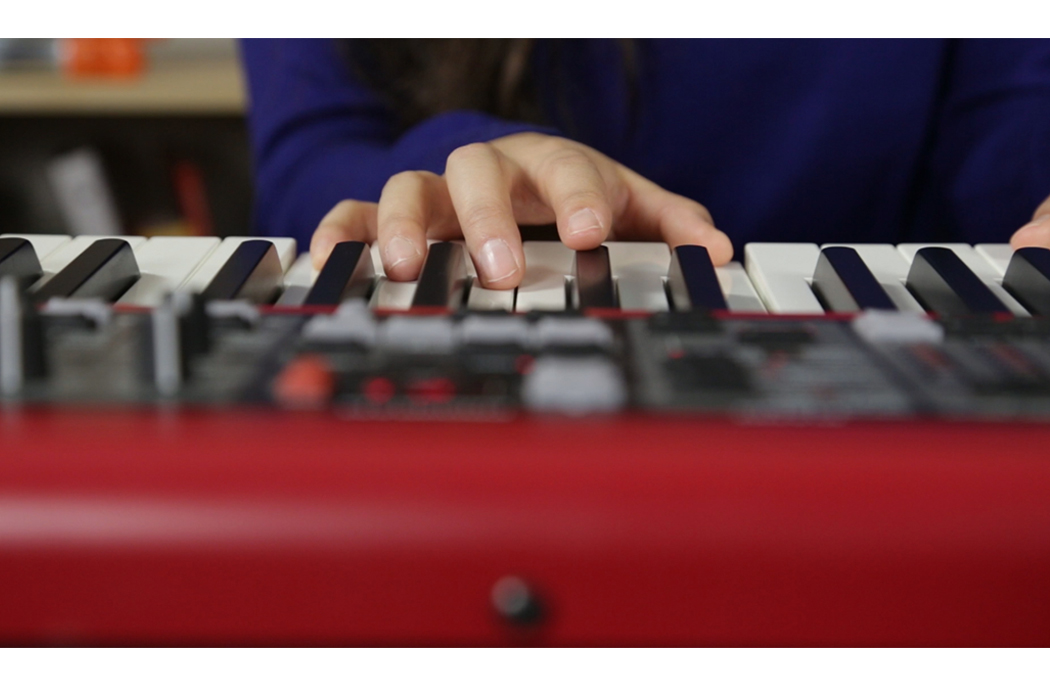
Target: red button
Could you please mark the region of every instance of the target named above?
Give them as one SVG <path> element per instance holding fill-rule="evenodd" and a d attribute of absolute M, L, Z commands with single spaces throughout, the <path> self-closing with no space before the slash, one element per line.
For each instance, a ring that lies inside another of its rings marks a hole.
<path fill-rule="evenodd" d="M 272 388 L 273 397 L 280 405 L 288 408 L 303 409 L 321 408 L 328 404 L 334 393 L 336 381 L 333 371 L 325 358 L 318 355 L 301 355 L 286 365 L 274 381 Z"/>
<path fill-rule="evenodd" d="M 366 381 L 362 387 L 362 392 L 367 400 L 374 404 L 379 405 L 385 404 L 393 398 L 396 392 L 396 389 L 392 381 L 384 377 L 376 377 Z"/>
<path fill-rule="evenodd" d="M 422 404 L 447 403 L 455 396 L 455 386 L 450 379 L 443 377 L 438 377 L 414 381 L 409 387 L 408 392 L 414 403 Z"/>

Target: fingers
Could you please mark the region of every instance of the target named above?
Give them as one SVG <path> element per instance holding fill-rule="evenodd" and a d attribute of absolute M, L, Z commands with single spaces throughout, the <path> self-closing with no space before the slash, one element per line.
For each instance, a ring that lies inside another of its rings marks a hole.
<path fill-rule="evenodd" d="M 410 171 L 397 174 L 388 181 L 382 192 L 378 206 L 378 228 L 377 243 L 387 276 L 394 281 L 407 281 L 417 279 L 426 256 L 428 232 L 445 233 L 450 223 L 455 223 L 455 215 L 444 179 L 435 174 L 423 171 Z"/>
<path fill-rule="evenodd" d="M 716 228 L 707 209 L 698 203 L 685 197 L 669 192 L 623 167 L 623 178 L 627 181 L 629 198 L 620 217 L 620 223 L 637 239 L 663 240 L 672 248 L 679 245 L 701 245 L 707 248 L 714 265 L 724 265 L 732 259 L 733 247 L 727 235 Z"/>
<path fill-rule="evenodd" d="M 1012 236 L 1010 243 L 1014 249 L 1025 247 L 1050 247 L 1050 197 L 1036 211 L 1031 222 L 1020 229 Z"/>
<path fill-rule="evenodd" d="M 311 261 L 315 269 L 321 269 L 336 244 L 345 241 L 355 241 L 371 242 L 377 239 L 377 204 L 350 200 L 344 200 L 338 204 L 322 219 L 311 238 L 310 247 Z"/>
<path fill-rule="evenodd" d="M 537 198 L 553 212 L 561 239 L 568 246 L 578 250 L 594 248 L 607 239 L 613 229 L 625 239 L 662 240 L 670 245 L 695 244 L 707 247 L 714 264 L 725 264 L 731 260 L 733 249 L 729 238 L 715 227 L 707 210 L 696 202 L 668 191 L 588 147 L 563 139 L 523 134 L 496 140 L 512 159 L 520 163 Z"/>
<path fill-rule="evenodd" d="M 468 249 L 484 286 L 493 289 L 509 289 L 518 286 L 524 273 L 524 253 L 510 195 L 511 184 L 516 176 L 512 164 L 506 162 L 495 148 L 488 144 L 473 144 L 456 149 L 448 158 L 445 175 L 449 195 Z"/>
<path fill-rule="evenodd" d="M 578 250 L 594 249 L 608 238 L 613 219 L 613 210 L 609 203 L 606 182 L 593 158 L 583 149 L 568 147 L 558 149 L 541 160 L 531 175 L 538 194 L 554 213 L 560 238 L 568 247 Z"/>

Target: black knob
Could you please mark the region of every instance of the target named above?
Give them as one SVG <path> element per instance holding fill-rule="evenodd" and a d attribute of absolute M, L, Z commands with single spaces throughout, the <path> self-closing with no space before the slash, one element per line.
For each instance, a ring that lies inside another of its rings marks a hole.
<path fill-rule="evenodd" d="M 516 576 L 506 576 L 497 581 L 491 590 L 491 600 L 496 611 L 502 619 L 516 626 L 526 627 L 535 625 L 543 620 L 545 611 L 541 600 L 534 590 L 522 579 Z"/>

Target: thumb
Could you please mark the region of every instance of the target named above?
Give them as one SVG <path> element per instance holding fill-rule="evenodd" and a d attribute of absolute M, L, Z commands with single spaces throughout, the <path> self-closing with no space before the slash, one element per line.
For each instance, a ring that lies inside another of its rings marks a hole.
<path fill-rule="evenodd" d="M 1050 198 L 1047 198 L 1036 211 L 1032 221 L 1015 232 L 1011 238 L 1010 243 L 1014 249 L 1025 247 L 1045 247 L 1050 248 Z"/>

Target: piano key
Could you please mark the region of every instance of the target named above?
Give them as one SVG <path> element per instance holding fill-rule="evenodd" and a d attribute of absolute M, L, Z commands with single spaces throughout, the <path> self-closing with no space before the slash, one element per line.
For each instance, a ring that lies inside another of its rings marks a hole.
<path fill-rule="evenodd" d="M 766 308 L 742 265 L 738 262 L 733 261 L 715 269 L 729 311 L 744 313 L 767 313 Z"/>
<path fill-rule="evenodd" d="M 20 287 L 27 287 L 42 275 L 42 270 L 38 256 L 31 243 L 23 238 L 11 237 L 7 238 L 0 238 L 0 278 L 7 276 L 18 278 Z"/>
<path fill-rule="evenodd" d="M 771 312 L 790 314 L 824 314 L 824 309 L 810 287 L 811 278 L 819 256 L 819 248 L 814 244 L 768 243 L 748 243 L 744 249 L 746 270 L 763 302 Z"/>
<path fill-rule="evenodd" d="M 664 280 L 670 264 L 671 251 L 666 244 L 657 242 L 606 242 L 605 246 L 609 252 L 609 261 L 612 274 L 616 284 L 619 307 L 626 311 L 668 311 L 669 305 Z"/>
<path fill-rule="evenodd" d="M 382 276 L 377 282 L 370 301 L 370 307 L 379 310 L 393 311 L 398 310 L 407 310 L 411 308 L 417 285 L 417 281 L 396 282 Z"/>
<path fill-rule="evenodd" d="M 603 246 L 594 249 L 575 252 L 572 274 L 575 279 L 573 290 L 573 304 L 575 308 L 584 309 L 592 308 L 611 309 L 617 308 L 616 292 L 610 266 L 608 249 Z"/>
<path fill-rule="evenodd" d="M 48 256 L 62 246 L 66 245 L 72 240 L 72 236 L 41 234 L 1 234 L 0 239 L 13 237 L 27 240 L 33 247 L 36 252 L 38 259 L 42 261 Z"/>
<path fill-rule="evenodd" d="M 370 251 L 369 251 L 373 261 L 373 267 L 378 277 L 379 276 L 385 276 L 385 271 L 378 244 L 374 244 L 370 245 Z"/>
<path fill-rule="evenodd" d="M 567 280 L 571 276 L 574 259 L 574 251 L 557 241 L 525 241 L 524 246 L 526 270 L 524 278 L 517 291 L 515 310 L 521 312 L 536 310 L 560 311 L 566 309 L 566 298 Z"/>
<path fill-rule="evenodd" d="M 104 238 L 90 243 L 84 251 L 35 289 L 32 296 L 35 302 L 39 303 L 55 297 L 76 298 L 98 298 L 108 301 L 114 301 L 139 279 L 139 269 L 129 241 L 113 238 Z"/>
<path fill-rule="evenodd" d="M 229 300 L 245 300 L 261 304 L 272 303 L 279 287 L 283 274 L 281 262 L 275 246 L 267 240 L 252 240 L 241 243 L 202 291 L 201 295 L 206 301 Z"/>
<path fill-rule="evenodd" d="M 199 293 L 204 290 L 241 243 L 256 240 L 271 242 L 276 248 L 281 265 L 284 270 L 288 270 L 295 261 L 296 257 L 296 240 L 291 238 L 231 237 L 226 237 L 221 242 L 178 289 L 190 293 Z"/>
<path fill-rule="evenodd" d="M 337 305 L 348 299 L 354 298 L 367 299 L 373 287 L 375 276 L 372 257 L 367 244 L 355 241 L 348 241 L 337 244 L 320 272 L 313 275 L 311 264 L 307 261 L 306 271 L 311 275 L 305 281 L 314 280 L 303 302 L 309 305 Z M 286 287 L 290 286 L 286 277 Z"/>
<path fill-rule="evenodd" d="M 78 236 L 70 239 L 66 244 L 54 247 L 52 251 L 45 256 L 41 257 L 41 265 L 44 273 L 29 291 L 34 292 L 44 285 L 53 276 L 64 268 L 94 243 L 103 240 L 123 240 L 129 243 L 133 250 L 145 243 L 147 238 L 139 236 L 124 236 L 116 237 L 94 236 Z"/>
<path fill-rule="evenodd" d="M 727 305 L 707 249 L 701 246 L 689 245 L 676 246 L 673 251 L 668 273 L 668 289 L 676 310 L 685 311 L 693 309 L 714 310 L 725 310 Z"/>
<path fill-rule="evenodd" d="M 139 266 L 140 278 L 117 302 L 123 304 L 150 307 L 159 305 L 167 294 L 177 289 L 220 244 L 220 239 L 216 237 L 172 237 L 162 236 L 148 239 L 135 250 L 135 256 Z"/>
<path fill-rule="evenodd" d="M 837 312 L 852 312 L 868 309 L 898 310 L 896 306 L 883 289 L 856 251 L 848 247 L 830 246 L 821 250 L 816 269 L 813 276 L 813 286 L 819 293 L 830 310 Z"/>
<path fill-rule="evenodd" d="M 439 308 L 456 309 L 461 305 L 466 281 L 465 247 L 462 242 L 440 241 L 430 245 L 418 281 L 412 304 L 412 308 Z"/>
<path fill-rule="evenodd" d="M 842 244 L 841 247 L 847 247 L 856 251 L 866 266 L 898 309 L 904 311 L 926 312 L 924 308 L 905 286 L 911 264 L 893 244 Z M 827 247 L 839 244 L 829 244 L 821 247 Z"/>
<path fill-rule="evenodd" d="M 473 311 L 514 311 L 516 289 L 502 290 L 486 289 L 481 284 L 480 280 L 475 277 L 470 280 L 471 285 L 467 301 L 467 308 Z"/>
<path fill-rule="evenodd" d="M 986 260 L 996 272 L 998 276 L 997 281 L 1001 281 L 1008 267 L 1014 251 L 1013 247 L 1008 243 L 1000 244 L 979 244 L 974 246 L 975 251 Z"/>
<path fill-rule="evenodd" d="M 909 288 L 929 310 L 942 315 L 965 314 L 1008 313 L 1008 310 L 974 272 L 951 249 L 939 247 L 924 247 L 915 252 L 907 282 Z"/>
<path fill-rule="evenodd" d="M 916 251 L 924 247 L 937 247 L 946 248 L 954 252 L 959 258 L 991 291 L 1010 312 L 1017 316 L 1028 317 L 1030 313 L 1022 304 L 1011 296 L 1001 285 L 1002 274 L 984 255 L 968 244 L 962 243 L 948 243 L 944 244 L 902 244 L 896 247 L 911 264 Z"/>
<path fill-rule="evenodd" d="M 1011 294 L 1022 302 L 1032 313 L 1045 316 L 1050 315 L 1050 249 L 1031 247 L 1019 249 L 1013 254 L 1004 276 L 1003 285 Z"/>
<path fill-rule="evenodd" d="M 274 305 L 283 307 L 296 306 L 302 305 L 317 277 L 317 272 L 313 267 L 309 253 L 302 253 L 290 267 L 285 274 L 282 283 L 284 290 Z"/>

